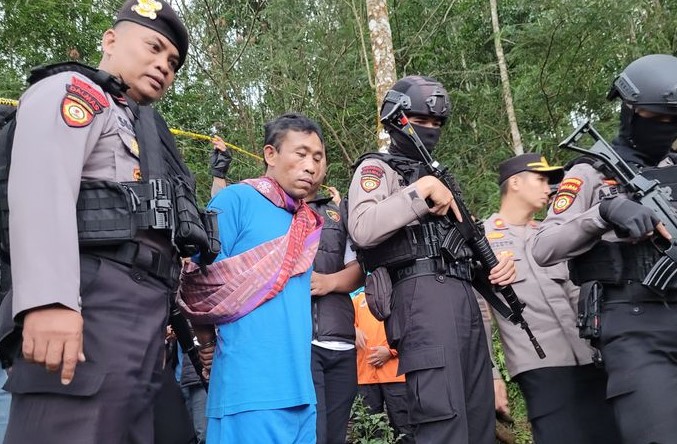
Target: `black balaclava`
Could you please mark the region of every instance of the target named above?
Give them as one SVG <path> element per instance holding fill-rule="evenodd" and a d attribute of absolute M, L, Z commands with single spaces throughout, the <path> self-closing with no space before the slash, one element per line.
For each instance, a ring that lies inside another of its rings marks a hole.
<path fill-rule="evenodd" d="M 618 136 L 614 141 L 614 145 L 620 145 L 631 150 L 623 150 L 621 154 L 623 158 L 643 166 L 656 166 L 671 151 L 672 145 L 677 138 L 677 121 L 663 122 L 653 118 L 646 118 L 639 115 L 626 105 L 622 105 L 621 111 L 619 132 Z"/>
<path fill-rule="evenodd" d="M 411 159 L 421 161 L 422 159 L 417 149 L 412 141 L 400 131 L 392 129 L 389 133 L 392 141 L 389 152 L 396 155 L 400 155 Z M 441 128 L 433 128 L 419 125 L 410 122 L 415 131 L 430 154 L 432 153 L 440 138 Z"/>

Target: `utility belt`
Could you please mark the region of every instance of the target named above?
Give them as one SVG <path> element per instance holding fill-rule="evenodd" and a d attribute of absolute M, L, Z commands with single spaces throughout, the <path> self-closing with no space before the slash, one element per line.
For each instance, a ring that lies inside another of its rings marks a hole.
<path fill-rule="evenodd" d="M 372 272 L 380 267 L 386 267 L 390 270 L 409 266 L 414 260 L 425 258 L 439 258 L 441 254 L 441 246 L 445 233 L 441 233 L 437 222 L 425 222 L 418 225 L 407 226 L 399 230 L 390 238 L 373 248 L 361 249 L 357 251 L 358 260 L 362 265 L 365 271 Z M 471 257 L 472 253 L 467 247 L 462 246 L 452 261 L 459 261 Z"/>
<path fill-rule="evenodd" d="M 658 293 L 643 285 L 641 281 L 633 280 L 628 280 L 621 284 L 602 283 L 598 281 L 591 281 L 583 282 L 580 287 L 577 322 L 580 337 L 591 341 L 591 345 L 596 346 L 602 330 L 601 315 L 604 305 L 625 303 L 629 304 L 648 303 L 669 303 L 673 304 L 677 303 L 677 289 L 669 289 L 663 294 Z"/>
<path fill-rule="evenodd" d="M 434 275 L 452 277 L 468 281 L 472 281 L 473 274 L 472 271 L 472 261 L 469 259 L 465 259 L 448 263 L 439 258 L 423 258 L 416 260 L 409 265 L 397 268 L 388 268 L 392 284 L 393 285 L 405 279 L 426 275 Z"/>
<path fill-rule="evenodd" d="M 170 180 L 156 179 L 140 182 L 82 181 L 76 208 L 79 243 L 82 248 L 116 245 L 133 240 L 139 230 L 156 230 L 165 234 L 168 240 L 174 244 L 182 257 L 189 257 L 199 253 L 206 264 L 211 263 L 220 250 L 216 213 L 207 211 L 201 211 L 197 208 L 191 186 L 178 176 Z"/>
<path fill-rule="evenodd" d="M 570 279 L 579 286 L 586 282 L 597 281 L 603 284 L 619 285 L 629 281 L 635 281 L 642 282 L 662 254 L 648 241 L 633 244 L 621 242 L 600 241 L 589 251 L 569 261 Z M 668 284 L 668 289 L 677 289 L 677 280 Z"/>
<path fill-rule="evenodd" d="M 81 247 L 80 253 L 107 259 L 134 269 L 142 271 L 159 280 L 172 289 L 176 288 L 181 268 L 180 261 L 176 254 L 172 252 L 164 252 L 147 245 L 141 242 L 132 241 L 128 241 L 121 244 L 113 246 Z"/>

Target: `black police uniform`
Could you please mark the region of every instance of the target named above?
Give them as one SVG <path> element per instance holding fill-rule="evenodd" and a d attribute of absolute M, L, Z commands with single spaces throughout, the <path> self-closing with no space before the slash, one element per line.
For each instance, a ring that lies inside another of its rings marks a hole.
<path fill-rule="evenodd" d="M 415 439 L 417 443 L 489 444 L 494 442 L 495 420 L 491 366 L 480 310 L 471 285 L 471 252 L 465 245 L 453 252 L 453 260 L 442 261 L 440 245 L 450 227 L 444 219 L 431 215 L 428 205 L 420 195 L 414 182 L 425 173 L 419 152 L 405 133 L 390 127 L 392 143 L 389 149 L 391 156 L 371 155 L 358 161 L 349 192 L 349 232 L 355 244 L 363 249 L 358 255 L 366 270 L 372 271 L 384 266 L 392 279 L 392 313 L 385 323 L 386 334 L 391 348 L 396 348 L 399 354 L 399 374 L 406 374 L 410 423 L 415 426 Z M 449 114 L 450 104 L 446 89 L 432 77 L 408 76 L 396 82 L 388 93 L 381 109 L 381 117 L 387 119 L 395 109 L 388 97 L 398 97 L 398 106 L 403 106 L 406 117 L 419 116 L 444 124 Z M 410 123 L 429 152 L 433 150 L 441 134 L 440 127 Z"/>
<path fill-rule="evenodd" d="M 649 240 L 639 240 L 655 223 L 653 212 L 631 201 L 632 197 L 595 163 L 583 161 L 574 165 L 564 178 L 552 206 L 535 239 L 533 250 L 534 257 L 540 265 L 547 266 L 562 260 L 570 260 L 571 279 L 581 286 L 580 298 L 593 308 L 595 300 L 601 300 L 601 335 L 592 335 L 593 344 L 600 348 L 608 378 L 607 398 L 612 404 L 623 442 L 640 444 L 677 442 L 677 396 L 677 336 L 674 331 L 677 320 L 677 285 L 672 281 L 663 294 L 657 293 L 641 283 L 660 256 Z M 665 186 L 675 188 L 675 170 L 660 168 L 650 171 L 668 152 L 677 135 L 677 108 L 671 98 L 677 94 L 677 58 L 665 55 L 652 55 L 635 60 L 616 80 L 612 95 L 620 95 L 623 101 L 619 134 L 611 145 L 625 161 L 648 176 L 661 175 Z M 644 117 L 634 112 L 634 108 L 642 108 L 673 117 L 664 121 Z"/>

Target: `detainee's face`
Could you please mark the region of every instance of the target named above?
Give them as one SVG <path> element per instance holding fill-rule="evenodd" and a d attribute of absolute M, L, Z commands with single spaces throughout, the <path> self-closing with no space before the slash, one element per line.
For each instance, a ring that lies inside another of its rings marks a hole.
<path fill-rule="evenodd" d="M 140 104 L 145 105 L 159 100 L 172 84 L 179 61 L 179 53 L 176 47 L 163 35 L 151 29 L 132 22 L 122 21 L 115 28 L 107 30 L 103 38 L 102 45 L 104 56 L 100 64 L 100 68 L 122 79 L 129 87 L 127 94 Z"/>
<path fill-rule="evenodd" d="M 315 187 L 319 187 L 326 169 L 326 163 L 324 146 L 317 134 L 313 132 L 309 133 L 290 130 L 285 135 L 277 147 L 270 145 L 264 146 L 264 154 L 267 167 L 266 176 L 273 178 L 278 182 L 287 194 L 296 199 L 305 199 Z"/>
<path fill-rule="evenodd" d="M 533 211 L 537 211 L 545 207 L 548 203 L 549 195 L 551 191 L 549 185 L 547 176 L 536 172 L 525 171 L 514 176 L 511 180 L 514 180 L 514 190 L 521 200 L 530 207 Z"/>

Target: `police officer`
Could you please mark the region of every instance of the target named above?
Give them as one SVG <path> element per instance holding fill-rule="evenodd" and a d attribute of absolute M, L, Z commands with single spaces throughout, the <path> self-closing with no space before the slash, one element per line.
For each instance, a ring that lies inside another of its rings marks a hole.
<path fill-rule="evenodd" d="M 437 178 L 423 173 L 419 155 L 412 143 L 396 130 L 391 130 L 390 154 L 379 155 L 374 153 L 362 158 L 356 168 L 349 191 L 349 232 L 355 244 L 362 249 L 358 255 L 369 272 L 386 269 L 392 281 L 392 313 L 386 321 L 386 332 L 390 345 L 399 352 L 399 374 L 406 374 L 411 423 L 416 425 L 415 438 L 417 443 L 464 443 L 481 444 L 494 442 L 494 412 L 490 361 L 478 306 L 470 284 L 470 251 L 462 247 L 453 261 L 442 261 L 438 245 L 445 225 L 440 217 L 451 211 L 457 217 L 458 210 L 450 192 Z M 392 90 L 409 95 L 412 107 L 405 113 L 428 150 L 432 151 L 438 142 L 442 126 L 449 116 L 450 106 L 447 92 L 441 84 L 430 77 L 408 76 L 395 83 Z M 494 283 L 508 283 L 514 279 L 514 263 L 504 256 L 490 275 Z M 390 112 L 392 104 L 385 102 L 381 110 L 382 117 Z"/>
<path fill-rule="evenodd" d="M 179 264 L 168 228 L 162 222 L 160 213 L 140 212 L 150 204 L 166 205 L 153 194 L 143 195 L 160 164 L 184 184 L 192 180 L 163 121 L 148 105 L 160 99 L 170 87 L 187 54 L 189 34 L 177 15 L 165 1 L 128 0 L 120 10 L 114 26 L 103 34 L 100 70 L 70 64 L 37 72 L 32 78 L 33 84 L 21 97 L 16 122 L 9 179 L 9 237 L 13 286 L 11 314 L 17 325 L 23 325 L 23 342 L 6 387 L 14 395 L 5 443 L 153 443 L 152 401 L 160 381 L 169 298 L 176 286 Z M 135 205 L 111 208 L 121 195 Z M 155 181 L 160 190 L 168 183 Z M 129 225 L 139 224 L 135 234 Z"/>
<path fill-rule="evenodd" d="M 543 267 L 569 259 L 572 280 L 581 286 L 580 299 L 593 301 L 601 296 L 601 335 L 597 340 L 608 376 L 607 397 L 612 404 L 624 443 L 674 443 L 677 435 L 677 399 L 674 395 L 677 391 L 677 336 L 674 331 L 677 320 L 677 292 L 674 281 L 663 295 L 642 285 L 642 281 L 660 255 L 647 238 L 651 235 L 669 237 L 664 227 L 650 210 L 631 200 L 626 192 L 592 162 L 582 159 L 570 169 L 563 180 L 547 217 L 536 236 L 533 248 L 534 259 Z M 648 55 L 633 61 L 614 81 L 609 98 L 622 98 L 619 133 L 611 144 L 626 162 L 650 176 L 669 153 L 677 137 L 677 58 L 669 55 Z"/>
<path fill-rule="evenodd" d="M 496 255 L 508 255 L 516 261 L 517 277 L 512 286 L 525 304 L 524 314 L 534 334 L 547 352 L 545 360 L 538 358 L 522 330 L 495 312 L 508 373 L 519 385 L 526 401 L 534 442 L 540 443 L 617 444 L 620 439 L 614 423 L 612 410 L 605 400 L 606 374 L 592 363 L 593 350 L 585 340 L 580 338 L 576 327 L 578 288 L 570 280 L 565 262 L 544 268 L 537 265 L 531 253 L 531 244 L 540 224 L 533 219 L 534 214 L 547 205 L 551 184 L 559 183 L 564 175 L 563 168 L 549 165 L 545 158 L 536 153 L 528 153 L 508 159 L 499 165 L 499 182 L 501 193 L 500 212 L 492 214 L 484 223 L 485 232 L 491 246 Z M 494 374 L 496 396 L 506 392 L 502 376 Z"/>

